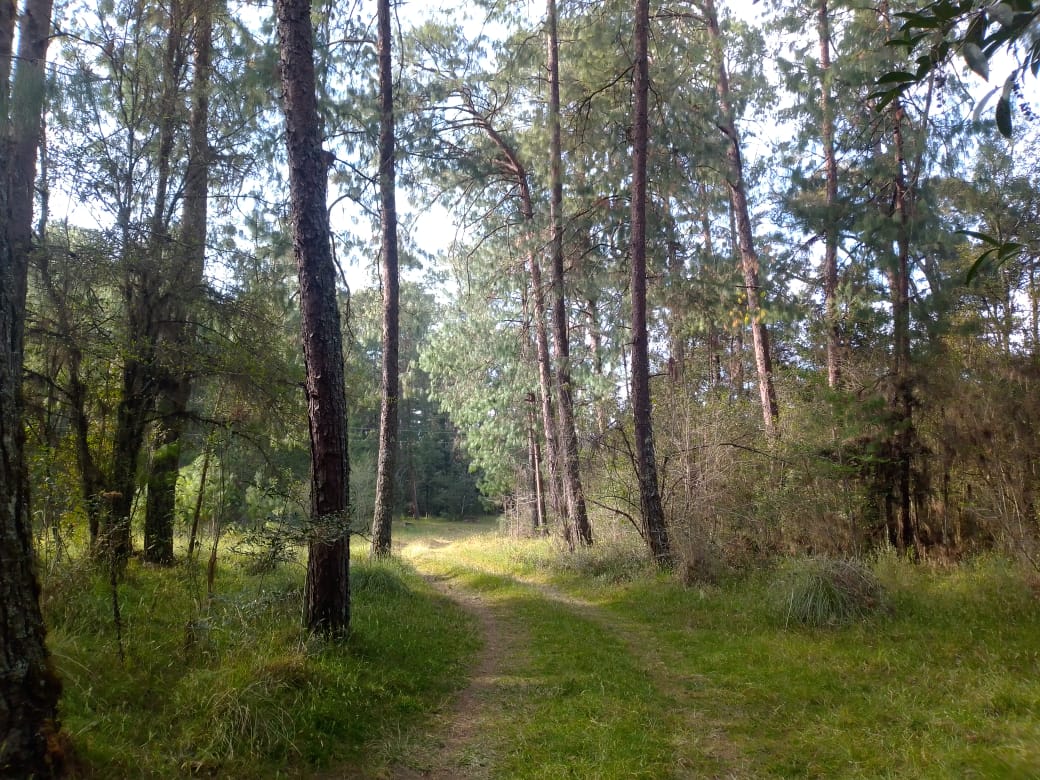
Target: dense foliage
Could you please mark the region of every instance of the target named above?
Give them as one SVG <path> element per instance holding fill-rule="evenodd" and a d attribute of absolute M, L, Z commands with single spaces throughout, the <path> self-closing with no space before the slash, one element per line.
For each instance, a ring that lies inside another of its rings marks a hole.
<path fill-rule="evenodd" d="M 912 69 L 901 60 L 915 49 L 888 40 L 930 28 L 929 14 L 945 14 L 936 34 L 963 43 L 983 34 L 970 6 L 908 14 L 897 5 L 782 2 L 738 18 L 697 2 L 655 5 L 651 19 L 647 221 L 648 305 L 654 423 L 667 521 L 691 566 L 729 549 L 858 552 L 884 541 L 922 553 L 998 545 L 1034 557 L 1037 478 L 1031 426 L 1038 337 L 1036 146 L 1026 69 L 1007 66 L 1023 120 L 1009 143 L 973 105 L 979 63 L 930 53 Z M 27 341 L 29 454 L 37 520 L 54 541 L 80 527 L 105 540 L 121 513 L 143 523 L 149 475 L 177 452 L 177 522 L 183 528 L 214 518 L 245 526 L 285 521 L 307 504 L 298 316 L 288 255 L 271 27 L 243 7 L 211 5 L 214 53 L 204 96 L 199 92 L 198 7 L 159 10 L 126 1 L 64 15 L 52 75 Z M 402 216 L 401 389 L 396 491 L 399 511 L 464 517 L 499 501 L 533 527 L 569 521 L 555 402 L 563 332 L 585 492 L 599 522 L 640 520 L 628 387 L 630 74 L 627 3 L 561 3 L 558 10 L 564 332 L 550 328 L 551 171 L 543 21 L 501 3 L 473 3 L 470 21 L 448 15 L 404 16 L 396 67 L 399 179 L 409 206 Z M 319 95 L 331 176 L 336 255 L 355 280 L 376 269 L 378 103 L 372 34 L 362 17 L 331 9 L 318 28 Z M 381 349 L 379 293 L 344 288 L 354 518 L 364 527 L 374 499 Z M 192 106 L 208 99 L 209 199 L 205 273 L 195 285 L 182 275 Z M 763 419 L 755 407 L 764 371 L 780 402 Z M 186 377 L 187 403 L 164 403 L 165 377 Z M 1000 15 L 990 10 L 986 53 L 997 69 Z M 435 225 L 446 206 L 456 230 L 449 246 Z M 746 232 L 736 196 L 749 205 Z M 171 320 L 191 323 L 171 337 Z"/>
<path fill-rule="evenodd" d="M 187 622 L 186 650 L 214 606 L 224 539 L 262 575 L 294 559 L 298 545 L 340 546 L 330 571 L 347 599 L 346 473 L 350 530 L 364 535 L 374 516 L 470 518 L 501 508 L 514 534 L 555 537 L 575 568 L 599 555 L 595 545 L 631 527 L 658 562 L 687 586 L 708 587 L 781 555 L 794 556 L 780 581 L 787 623 L 836 626 L 889 607 L 881 587 L 857 559 L 888 547 L 912 561 L 949 561 L 992 550 L 1040 570 L 1040 141 L 1035 112 L 1040 53 L 1036 2 L 784 0 L 748 4 L 695 0 L 548 0 L 545 12 L 503 0 L 382 6 L 377 41 L 374 2 L 291 4 L 306 52 L 250 0 L 33 0 L 17 22 L 13 3 L 0 13 L 0 303 L 3 466 L 3 642 L 23 641 L 4 666 L 0 691 L 0 724 L 15 734 L 15 712 L 34 710 L 26 741 L 0 751 L 0 772 L 56 766 L 62 751 L 31 550 L 51 564 L 43 599 L 56 635 L 111 618 L 117 658 L 124 664 L 124 633 L 162 596 L 164 569 L 179 563 L 193 579 L 208 548 L 205 597 L 194 578 L 171 611 Z M 324 677 L 310 661 L 279 655 L 259 670 L 234 669 L 280 690 Z M 170 681 L 189 702 L 214 676 L 207 659 L 194 657 Z M 235 736 L 180 734 L 206 756 L 229 752 Z M 307 224 L 322 264 L 310 278 L 300 257 Z M 385 574 L 362 567 L 362 591 Z M 46 693 L 38 705 L 23 706 L 28 689 Z M 259 729 L 248 706 L 240 730 Z M 336 433 L 316 448 L 320 427 Z"/>

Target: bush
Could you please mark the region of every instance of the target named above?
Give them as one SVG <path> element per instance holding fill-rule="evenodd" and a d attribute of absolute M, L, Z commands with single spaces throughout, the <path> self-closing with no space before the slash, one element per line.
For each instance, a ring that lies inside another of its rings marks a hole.
<path fill-rule="evenodd" d="M 840 626 L 859 620 L 882 607 L 885 600 L 883 587 L 871 571 L 858 562 L 817 557 L 792 561 L 781 570 L 780 579 L 773 591 L 777 610 L 788 627 L 792 622 L 813 628 Z"/>

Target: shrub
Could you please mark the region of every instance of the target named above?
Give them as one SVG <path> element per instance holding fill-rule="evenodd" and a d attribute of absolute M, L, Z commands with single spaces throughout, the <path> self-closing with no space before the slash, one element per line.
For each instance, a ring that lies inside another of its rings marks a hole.
<path fill-rule="evenodd" d="M 781 570 L 780 579 L 773 591 L 777 610 L 787 626 L 793 623 L 815 628 L 847 625 L 879 609 L 884 603 L 884 590 L 878 579 L 862 564 L 852 561 L 816 557 L 794 560 Z"/>

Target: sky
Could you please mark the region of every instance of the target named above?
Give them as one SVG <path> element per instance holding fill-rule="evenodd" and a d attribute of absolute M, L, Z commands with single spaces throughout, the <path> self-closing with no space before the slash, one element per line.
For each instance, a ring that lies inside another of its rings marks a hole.
<path fill-rule="evenodd" d="M 435 204 L 420 212 L 404 189 L 398 191 L 398 202 L 402 239 L 412 238 L 422 251 L 435 255 L 447 252 L 458 237 L 458 229 L 452 216 L 441 204 Z M 482 14 L 470 4 L 461 4 L 454 0 L 404 0 L 397 7 L 397 17 L 403 27 L 410 27 L 438 14 L 449 13 L 453 21 L 460 22 L 467 36 L 474 37 L 481 32 L 494 36 L 495 26 L 488 26 Z M 71 223 L 87 227 L 102 227 L 111 222 L 109 214 L 95 212 L 73 200 L 68 194 L 61 191 L 60 182 L 52 194 L 50 206 L 54 218 L 68 218 Z M 333 232 L 348 230 L 361 231 L 371 247 L 379 247 L 379 236 L 370 234 L 371 220 L 362 215 L 359 208 L 342 204 L 332 209 Z M 375 282 L 373 271 L 378 259 L 369 251 L 343 263 L 343 270 L 351 290 L 369 286 Z M 1008 68 L 1006 63 L 994 61 L 994 73 L 988 84 L 979 79 L 973 79 L 974 95 L 977 100 L 996 84 L 1002 83 Z M 725 4 L 733 13 L 750 21 L 756 21 L 762 16 L 761 6 L 745 1 Z M 532 22 L 536 23 L 544 13 L 544 2 L 522 0 Z M 745 127 L 746 152 L 751 159 L 756 156 L 752 127 Z M 362 0 L 362 13 L 369 13 L 375 7 L 371 0 Z M 1035 94 L 1036 79 L 1028 80 L 1026 87 Z M 51 46 L 51 53 L 55 56 L 59 47 Z M 421 272 L 411 273 L 411 277 L 421 276 Z"/>

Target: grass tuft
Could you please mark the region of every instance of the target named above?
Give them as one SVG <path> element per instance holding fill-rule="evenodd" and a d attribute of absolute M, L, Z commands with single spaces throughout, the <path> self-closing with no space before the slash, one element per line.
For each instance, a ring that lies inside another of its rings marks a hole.
<path fill-rule="evenodd" d="M 596 580 L 602 583 L 621 584 L 649 576 L 655 570 L 645 546 L 638 538 L 630 537 L 606 538 L 598 539 L 594 546 L 580 547 L 571 552 L 562 547 L 555 550 L 555 554 L 547 558 L 545 564 L 550 573 L 572 575 Z"/>
<path fill-rule="evenodd" d="M 859 620 L 880 608 L 884 602 L 884 590 L 878 578 L 862 564 L 852 561 L 816 557 L 793 560 L 782 569 L 775 592 L 776 605 L 786 625 L 793 623 L 814 628 L 844 626 Z"/>
<path fill-rule="evenodd" d="M 216 670 L 197 670 L 178 686 L 179 699 L 186 721 L 193 726 L 184 733 L 185 744 L 194 761 L 207 765 L 223 765 L 245 751 L 253 756 L 280 757 L 296 752 L 294 744 L 293 702 L 310 684 L 311 672 L 303 655 L 287 655 L 266 660 L 260 659 L 251 666 L 238 666 Z"/>

